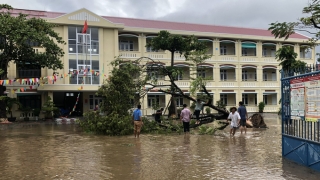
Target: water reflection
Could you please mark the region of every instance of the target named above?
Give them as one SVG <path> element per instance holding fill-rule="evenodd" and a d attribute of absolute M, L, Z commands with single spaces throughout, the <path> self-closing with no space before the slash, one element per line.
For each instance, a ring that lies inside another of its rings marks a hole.
<path fill-rule="evenodd" d="M 227 129 L 214 136 L 186 135 L 142 135 L 140 139 L 136 139 L 131 136 L 123 137 L 109 137 L 83 134 L 76 126 L 68 125 L 49 125 L 39 124 L 27 126 L 0 126 L 0 162 L 2 166 L 0 179 L 30 179 L 34 180 L 57 179 L 98 179 L 137 179 L 141 180 L 162 179 L 278 179 L 318 179 L 320 174 L 309 169 L 281 158 L 281 132 L 279 120 L 275 116 L 265 120 L 270 129 L 249 129 L 246 135 L 241 135 L 239 130 L 234 137 L 230 137 Z"/>

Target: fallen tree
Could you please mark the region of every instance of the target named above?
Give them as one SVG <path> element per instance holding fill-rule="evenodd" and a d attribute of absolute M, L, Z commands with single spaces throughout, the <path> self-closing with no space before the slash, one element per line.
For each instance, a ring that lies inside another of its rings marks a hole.
<path fill-rule="evenodd" d="M 149 75 L 146 75 L 145 87 L 142 93 L 140 90 L 140 98 L 144 97 L 149 92 L 152 90 L 157 90 L 155 91 L 160 92 L 171 95 L 174 97 L 182 97 L 194 102 L 198 101 L 195 94 L 198 92 L 202 92 L 204 94 L 204 98 L 209 101 L 203 105 L 215 110 L 219 113 L 218 118 L 221 119 L 226 119 L 230 113 L 226 109 L 218 107 L 213 104 L 213 99 L 207 89 L 206 84 L 209 79 L 201 77 L 191 78 L 191 82 L 190 93 L 186 93 L 176 84 L 175 77 L 183 72 L 179 68 L 169 67 L 165 66 L 164 64 L 159 61 L 156 61 L 148 57 L 141 57 L 134 62 L 142 67 L 144 74 L 148 74 L 148 72 L 151 68 L 151 70 L 157 69 L 157 73 L 160 75 L 167 76 L 169 80 L 165 80 L 169 84 L 159 84 L 157 79 Z M 201 57 L 201 54 L 196 54 L 195 57 L 189 56 L 192 63 L 189 63 L 190 67 L 196 68 L 197 71 L 198 66 L 196 65 L 203 63 L 206 57 Z M 177 117 L 177 114 L 172 114 L 169 118 Z M 141 65 L 142 61 L 147 62 Z"/>

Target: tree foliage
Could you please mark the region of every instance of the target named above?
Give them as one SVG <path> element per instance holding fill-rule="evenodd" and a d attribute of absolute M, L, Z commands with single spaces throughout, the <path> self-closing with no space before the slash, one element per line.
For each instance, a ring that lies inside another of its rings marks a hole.
<path fill-rule="evenodd" d="M 168 72 L 171 76 L 176 77 L 178 74 L 182 74 L 182 72 L 178 68 L 174 68 L 174 53 L 177 52 L 184 56 L 187 60 L 193 57 L 195 57 L 194 55 L 198 53 L 198 55 L 203 53 L 203 57 L 207 57 L 208 58 L 211 56 L 206 54 L 207 48 L 206 44 L 200 41 L 194 36 L 193 35 L 184 37 L 180 35 L 172 34 L 171 34 L 167 31 L 163 30 L 159 32 L 157 37 L 152 38 L 151 41 L 147 42 L 147 43 L 146 47 L 150 47 L 154 50 L 166 50 L 170 51 L 171 55 L 171 69 L 167 68 Z M 171 115 L 176 115 L 176 110 L 175 97 L 174 93 L 172 93 L 171 102 L 169 109 L 169 117 L 173 116 Z M 171 81 L 171 92 L 175 92 L 176 86 L 173 84 L 175 80 L 175 78 Z"/>
<path fill-rule="evenodd" d="M 299 21 L 295 22 L 279 22 L 271 23 L 269 29 L 276 38 L 282 38 L 287 39 L 293 34 L 297 31 L 309 33 L 312 37 L 311 37 L 308 42 L 310 46 L 311 47 L 315 46 L 320 37 L 320 31 L 313 32 L 312 29 L 320 29 L 319 22 L 320 24 L 320 1 L 318 0 L 312 0 L 310 4 L 307 5 L 309 6 L 304 7 L 302 11 L 307 16 L 299 18 Z"/>
<path fill-rule="evenodd" d="M 62 69 L 63 67 L 61 60 L 64 54 L 63 49 L 59 45 L 65 44 L 62 38 L 53 29 L 56 25 L 47 22 L 43 19 L 39 18 L 31 18 L 24 14 L 20 14 L 16 16 L 11 15 L 10 10 L 12 10 L 12 6 L 5 4 L 0 4 L 0 68 L 2 72 L 0 75 L 0 79 L 7 79 L 8 67 L 9 62 L 19 64 L 19 68 L 23 68 L 27 65 L 30 67 L 47 67 L 51 69 Z M 0 118 L 6 118 L 5 107 L 5 101 L 0 101 Z M 0 85 L 0 96 L 3 95 L 6 88 Z M 36 47 L 46 50 L 43 52 L 37 52 L 32 48 Z"/>
<path fill-rule="evenodd" d="M 5 4 L 0 6 L 0 10 L 7 9 L 0 13 L 0 49 L 3 51 L 0 55 L 1 62 L 0 67 L 4 72 L 1 78 L 6 78 L 7 72 L 8 63 L 11 61 L 22 66 L 29 65 L 37 65 L 43 68 L 47 67 L 51 69 L 62 69 L 63 65 L 60 59 L 63 57 L 64 53 L 63 49 L 59 47 L 59 44 L 65 44 L 62 38 L 53 29 L 57 25 L 46 22 L 44 19 L 38 18 L 29 18 L 28 15 L 22 14 L 16 16 L 12 16 L 10 12 L 11 6 Z M 36 46 L 38 48 L 43 48 L 46 52 L 37 52 L 32 49 Z"/>
<path fill-rule="evenodd" d="M 294 52 L 294 49 L 286 46 L 285 46 L 276 51 L 276 59 L 281 62 L 279 64 L 282 68 L 282 70 L 287 71 L 291 69 L 302 69 L 306 67 L 307 63 L 304 62 L 299 60 L 296 60 L 297 56 L 297 53 Z"/>
<path fill-rule="evenodd" d="M 128 111 L 132 106 L 134 101 L 134 106 L 138 105 L 140 100 L 140 96 L 139 95 L 146 82 L 145 77 L 142 72 L 143 71 L 143 67 L 134 62 L 130 61 L 126 62 L 119 58 L 118 58 L 111 63 L 113 67 L 111 74 L 108 79 L 101 86 L 98 90 L 97 95 L 102 96 L 104 100 L 100 108 L 101 111 L 106 113 L 106 115 L 114 114 L 118 114 L 121 116 L 128 116 Z"/>
<path fill-rule="evenodd" d="M 129 134 L 133 132 L 132 118 L 129 111 L 132 107 L 131 99 L 133 100 L 135 105 L 139 104 L 140 96 L 136 93 L 141 91 L 142 85 L 145 85 L 143 78 L 140 78 L 141 72 L 142 71 L 141 67 L 137 65 L 133 62 L 124 62 L 118 58 L 111 63 L 113 67 L 112 71 L 108 79 L 101 86 L 98 90 L 97 95 L 103 97 L 103 101 L 100 105 L 99 112 L 86 112 L 84 115 L 84 120 L 80 121 L 80 125 L 84 130 L 102 134 L 111 135 L 125 135 Z"/>

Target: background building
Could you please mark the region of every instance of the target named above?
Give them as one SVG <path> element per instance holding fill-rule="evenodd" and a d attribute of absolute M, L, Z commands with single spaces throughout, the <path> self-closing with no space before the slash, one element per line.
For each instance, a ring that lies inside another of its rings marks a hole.
<path fill-rule="evenodd" d="M 85 9 L 81 9 L 71 13 L 62 13 L 30 10 L 14 9 L 11 14 L 23 13 L 35 17 L 47 19 L 48 22 L 61 25 L 54 30 L 68 43 L 60 46 L 66 53 L 62 60 L 65 69 L 55 71 L 45 68 L 20 69 L 18 64 L 10 64 L 8 78 L 37 81 L 31 78 L 47 77 L 51 82 L 40 86 L 15 82 L 7 86 L 8 97 L 18 97 L 21 103 L 32 108 L 40 108 L 45 101 L 47 96 L 51 96 L 57 106 L 66 109 L 73 107 L 80 92 L 80 98 L 76 110 L 81 112 L 92 110 L 102 99 L 94 95 L 103 80 L 107 78 L 111 69 L 110 62 L 118 55 L 125 59 L 132 60 L 145 56 L 158 60 L 167 65 L 170 63 L 170 53 L 166 51 L 153 51 L 145 47 L 147 41 L 154 37 L 161 30 L 167 30 L 174 34 L 187 35 L 194 35 L 208 44 L 208 54 L 214 55 L 202 65 L 202 70 L 198 72 L 198 76 L 211 77 L 212 81 L 207 84 L 207 88 L 213 96 L 215 102 L 220 99 L 229 107 L 237 105 L 239 101 L 243 101 L 247 106 L 248 112 L 258 112 L 257 103 L 266 102 L 265 112 L 277 112 L 279 108 L 278 102 L 280 98 L 280 79 L 278 62 L 275 58 L 275 52 L 283 46 L 289 46 L 294 49 L 300 59 L 312 65 L 315 61 L 315 50 L 308 50 L 304 42 L 309 38 L 300 34 L 293 34 L 287 41 L 276 39 L 268 30 L 258 29 L 182 23 L 103 16 L 97 15 Z M 152 104 L 157 103 L 164 108 L 169 101 L 170 96 L 154 91 L 148 94 L 143 100 L 142 108 L 145 114 L 153 114 Z M 177 84 L 184 90 L 189 91 L 191 71 L 181 54 L 175 54 L 175 65 L 184 68 L 184 74 L 178 78 Z M 178 97 L 177 103 L 181 107 L 183 103 L 190 104 L 189 100 Z M 85 19 L 89 27 L 86 35 L 81 33 Z M 41 52 L 45 50 L 35 46 L 35 51 Z M 165 77 L 158 77 L 160 83 Z M 51 78 L 56 74 L 56 82 Z M 22 92 L 15 91 L 23 88 Z"/>

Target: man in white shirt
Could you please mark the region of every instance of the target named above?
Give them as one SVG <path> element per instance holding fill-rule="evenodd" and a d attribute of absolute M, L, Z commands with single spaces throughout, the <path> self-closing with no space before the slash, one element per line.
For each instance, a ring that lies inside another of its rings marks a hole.
<path fill-rule="evenodd" d="M 238 126 L 240 122 L 241 117 L 240 116 L 238 112 L 236 112 L 236 107 L 232 107 L 231 110 L 231 112 L 228 117 L 228 120 L 231 120 L 230 125 L 230 136 L 233 135 L 234 137 L 236 129 Z"/>
<path fill-rule="evenodd" d="M 203 107 L 206 103 L 200 101 L 202 100 L 198 99 L 197 100 L 195 104 L 195 109 L 194 113 L 196 116 L 197 121 L 196 124 L 200 124 L 200 113 L 203 109 Z"/>

